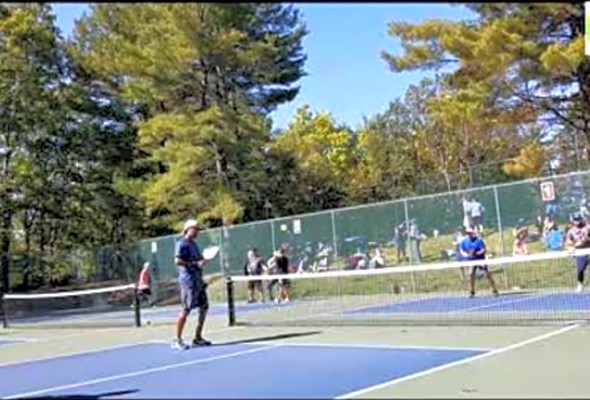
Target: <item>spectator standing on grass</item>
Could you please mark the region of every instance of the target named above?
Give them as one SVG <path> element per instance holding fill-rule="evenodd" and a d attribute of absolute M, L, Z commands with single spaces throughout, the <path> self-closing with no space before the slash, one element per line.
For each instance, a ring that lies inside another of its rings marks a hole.
<path fill-rule="evenodd" d="M 498 292 L 495 283 L 487 265 L 485 265 L 486 253 L 486 247 L 482 238 L 478 236 L 477 232 L 472 228 L 470 227 L 465 230 L 467 236 L 461 243 L 460 249 L 463 259 L 467 261 L 481 260 L 482 264 L 471 267 L 469 294 L 472 299 L 475 295 L 475 284 L 477 272 L 480 271 L 484 274 L 492 289 L 494 295 L 498 296 Z"/>
<path fill-rule="evenodd" d="M 397 256 L 397 262 L 399 263 L 403 261 L 407 260 L 406 248 L 407 244 L 406 238 L 407 236 L 407 230 L 404 223 L 397 225 L 394 229 L 394 236 L 393 241 L 396 248 Z"/>
<path fill-rule="evenodd" d="M 187 318 L 192 309 L 198 308 L 199 312 L 197 324 L 195 332 L 195 336 L 192 342 L 192 346 L 207 346 L 212 343 L 202 337 L 202 333 L 209 305 L 206 289 L 208 284 L 203 280 L 203 269 L 207 262 L 203 257 L 199 247 L 195 241 L 199 233 L 199 228 L 197 222 L 191 219 L 184 224 L 183 237 L 177 242 L 175 252 L 175 263 L 178 268 L 181 305 L 182 308 L 177 320 L 176 329 L 176 337 L 172 344 L 173 349 L 185 350 L 190 347 L 183 342 L 182 335 Z"/>
<path fill-rule="evenodd" d="M 425 238 L 420 233 L 418 226 L 415 220 L 411 220 L 410 223 L 408 235 L 409 236 L 412 255 L 412 262 L 417 263 L 421 263 L 421 241 Z"/>
<path fill-rule="evenodd" d="M 286 250 L 285 246 L 280 246 L 278 250 L 273 254 L 273 262 L 276 267 L 277 274 L 281 275 L 285 275 L 289 274 L 289 260 L 286 254 Z M 279 288 L 277 297 L 275 300 L 276 303 L 286 303 L 290 302 L 290 298 L 289 294 L 290 290 L 290 281 L 285 278 L 281 278 L 283 279 L 273 280 L 273 286 L 278 282 Z M 268 290 L 272 290 L 272 286 L 271 288 Z"/>
<path fill-rule="evenodd" d="M 248 251 L 247 255 L 247 259 L 244 266 L 244 271 L 245 275 L 250 276 L 258 276 L 262 275 L 266 265 L 265 263 L 258 253 L 257 248 L 253 248 Z M 264 303 L 265 297 L 263 287 L 262 280 L 248 280 L 249 299 L 249 303 L 256 302 L 256 292 L 259 292 L 261 296 L 261 299 Z"/>
<path fill-rule="evenodd" d="M 589 228 L 583 218 L 579 214 L 575 214 L 572 218 L 572 225 L 566 236 L 566 246 L 571 250 L 582 249 L 586 249 L 590 248 L 590 233 Z M 584 255 L 582 256 L 575 256 L 577 269 L 577 280 L 578 284 L 576 290 L 579 294 L 583 289 L 584 273 L 590 263 L 590 255 Z"/>
<path fill-rule="evenodd" d="M 472 226 L 471 215 L 471 202 L 469 198 L 467 196 L 463 196 L 461 200 L 463 211 L 464 216 L 463 221 L 463 226 L 466 228 Z"/>
<path fill-rule="evenodd" d="M 471 202 L 470 210 L 471 214 L 471 219 L 472 227 L 476 229 L 481 236 L 483 233 L 483 222 L 485 210 L 484 206 L 480 203 L 474 199 Z"/>
<path fill-rule="evenodd" d="M 136 286 L 137 295 L 140 302 L 144 302 L 148 300 L 151 294 L 151 290 L 150 288 L 151 284 L 150 269 L 150 262 L 145 262 L 138 276 Z"/>

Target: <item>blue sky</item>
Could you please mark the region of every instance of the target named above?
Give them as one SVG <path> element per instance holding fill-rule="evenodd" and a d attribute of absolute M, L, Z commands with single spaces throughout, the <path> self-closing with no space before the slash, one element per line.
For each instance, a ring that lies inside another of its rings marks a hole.
<path fill-rule="evenodd" d="M 420 81 L 424 74 L 420 72 L 402 73 L 392 73 L 380 56 L 380 51 L 384 50 L 396 54 L 401 54 L 399 43 L 387 35 L 387 23 L 396 20 L 415 22 L 436 18 L 454 20 L 469 18 L 471 14 L 466 8 L 439 3 L 425 4 L 378 3 L 299 4 L 310 32 L 304 40 L 304 48 L 308 57 L 305 69 L 309 74 L 300 81 L 301 91 L 295 100 L 278 108 L 272 116 L 276 128 L 286 127 L 298 107 L 308 103 L 314 111 L 329 111 L 339 121 L 354 127 L 361 123 L 364 115 L 368 117 L 385 110 L 390 101 L 403 96 L 409 85 Z M 58 26 L 66 36 L 72 32 L 75 22 L 89 7 L 82 3 L 53 3 Z"/>

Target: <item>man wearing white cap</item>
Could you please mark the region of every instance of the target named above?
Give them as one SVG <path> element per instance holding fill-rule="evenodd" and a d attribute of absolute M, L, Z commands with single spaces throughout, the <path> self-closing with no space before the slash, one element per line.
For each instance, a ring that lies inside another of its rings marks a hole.
<path fill-rule="evenodd" d="M 467 237 L 464 238 L 460 245 L 460 250 L 463 260 L 471 261 L 474 260 L 485 260 L 485 255 L 486 249 L 485 244 L 482 238 L 478 236 L 476 231 L 471 227 L 467 227 L 465 230 Z M 475 293 L 475 283 L 477 271 L 480 270 L 484 273 L 492 289 L 494 295 L 497 296 L 498 292 L 494 281 L 486 265 L 472 266 L 470 277 L 470 297 L 474 297 Z"/>
<path fill-rule="evenodd" d="M 208 308 L 208 301 L 206 289 L 208 285 L 203 281 L 202 274 L 202 269 L 207 262 L 203 257 L 199 248 L 195 240 L 199 233 L 199 227 L 195 220 L 190 219 L 184 224 L 183 233 L 183 237 L 176 243 L 175 259 L 175 263 L 178 267 L 181 304 L 182 308 L 179 314 L 176 327 L 176 337 L 172 344 L 172 348 L 184 350 L 190 347 L 182 341 L 182 335 L 187 318 L 190 312 L 194 308 L 199 308 L 199 314 L 194 338 L 192 344 L 194 346 L 206 346 L 212 344 L 201 336 Z"/>

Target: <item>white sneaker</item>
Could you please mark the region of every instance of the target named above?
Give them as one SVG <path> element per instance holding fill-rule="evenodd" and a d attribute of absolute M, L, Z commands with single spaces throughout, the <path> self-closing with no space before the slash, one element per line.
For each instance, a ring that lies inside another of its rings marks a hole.
<path fill-rule="evenodd" d="M 576 290 L 576 293 L 581 293 L 583 290 L 583 285 L 582 283 L 578 283 Z"/>
<path fill-rule="evenodd" d="M 190 346 L 186 344 L 181 340 L 183 339 L 174 339 L 171 344 L 171 348 L 175 350 L 186 350 L 190 348 Z"/>
<path fill-rule="evenodd" d="M 290 301 L 290 299 L 289 298 L 285 298 L 283 301 L 283 303 L 289 303 Z"/>
<path fill-rule="evenodd" d="M 281 302 L 282 301 L 278 298 L 273 301 L 277 304 L 280 304 Z"/>

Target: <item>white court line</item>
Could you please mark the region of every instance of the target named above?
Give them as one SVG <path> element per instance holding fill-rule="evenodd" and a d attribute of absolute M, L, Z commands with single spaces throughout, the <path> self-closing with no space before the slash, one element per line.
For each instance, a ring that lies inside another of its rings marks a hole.
<path fill-rule="evenodd" d="M 401 383 L 425 376 L 461 365 L 471 363 L 475 361 L 500 354 L 537 342 L 542 341 L 578 328 L 583 324 L 580 323 L 572 325 L 521 341 L 514 344 L 472 357 L 467 358 L 422 371 L 389 381 L 362 389 L 344 394 L 339 396 L 335 399 L 348 399 Z"/>
<path fill-rule="evenodd" d="M 461 347 L 439 346 L 402 345 L 375 344 L 341 343 L 328 343 L 308 342 L 310 343 L 302 342 L 286 342 L 282 341 L 278 342 L 266 341 L 257 341 L 256 344 L 264 344 L 279 343 L 284 347 L 323 347 L 346 348 L 389 349 L 394 350 L 398 349 L 403 350 L 407 349 L 410 350 L 414 349 L 417 350 L 436 350 L 459 351 L 490 351 L 494 348 L 479 348 Z"/>
<path fill-rule="evenodd" d="M 96 349 L 71 352 L 43 357 L 28 359 L 5 363 L 4 364 L 0 363 L 0 367 L 11 366 L 21 364 L 31 363 L 39 361 L 43 361 L 71 357 L 81 355 L 97 353 L 104 351 L 115 350 L 130 347 L 139 346 L 147 344 L 156 343 L 154 344 L 170 343 L 170 341 L 160 340 L 147 340 L 139 342 L 114 345 Z M 207 333 L 214 333 L 232 330 L 244 329 L 246 327 L 228 327 L 215 330 L 207 330 Z M 57 336 L 54 336 L 49 338 L 39 339 L 38 342 L 47 341 L 62 338 Z M 85 333 L 66 335 L 61 337 L 67 337 L 80 335 L 93 334 L 97 332 L 85 332 Z M 119 328 L 111 328 L 115 330 Z"/>
<path fill-rule="evenodd" d="M 529 296 L 525 295 L 524 298 L 520 298 L 515 300 L 501 301 L 502 300 L 484 305 L 471 307 L 464 309 L 453 310 L 448 312 L 449 314 L 463 312 L 476 310 L 488 308 L 500 305 L 508 304 L 512 304 L 516 303 L 549 296 L 554 294 L 550 293 L 551 294 L 544 293 L 542 294 L 531 295 Z"/>
<path fill-rule="evenodd" d="M 227 354 L 219 355 L 197 360 L 193 360 L 180 363 L 172 364 L 133 372 L 95 379 L 77 383 L 53 387 L 26 393 L 22 393 L 4 397 L 6 399 L 12 399 L 22 397 L 29 397 L 56 391 L 61 390 L 75 388 L 127 378 L 134 377 L 181 367 L 192 365 L 202 364 L 208 362 L 259 352 L 279 347 L 279 343 L 274 345 L 259 348 L 239 351 Z"/>

